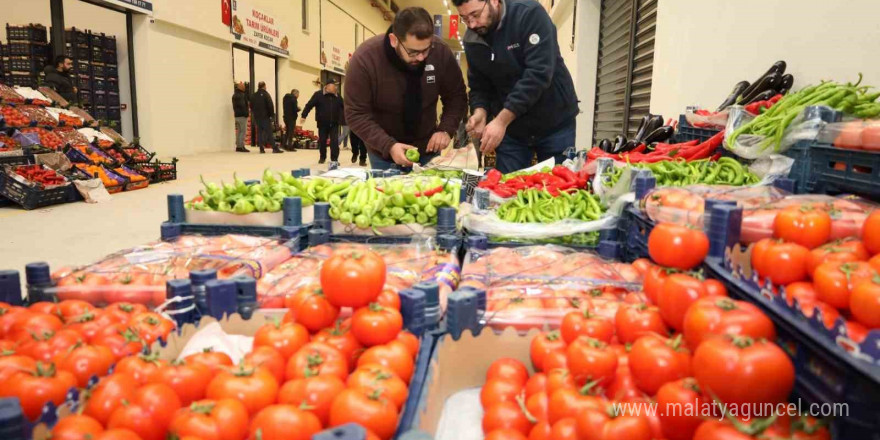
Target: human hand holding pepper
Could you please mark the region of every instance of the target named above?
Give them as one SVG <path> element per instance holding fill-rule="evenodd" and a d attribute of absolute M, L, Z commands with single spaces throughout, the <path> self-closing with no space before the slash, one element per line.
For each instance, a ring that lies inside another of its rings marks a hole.
<path fill-rule="evenodd" d="M 477 139 L 481 138 L 486 127 L 486 123 L 487 115 L 485 109 L 479 108 L 474 110 L 473 115 L 471 116 L 466 124 L 466 131 L 470 137 Z"/>
<path fill-rule="evenodd" d="M 416 147 L 409 145 L 401 143 L 395 143 L 390 150 L 390 154 L 393 161 L 397 164 L 403 167 L 413 167 L 413 162 L 408 159 L 406 154 L 407 150 L 417 149 Z"/>
<path fill-rule="evenodd" d="M 504 138 L 507 128 L 511 122 L 515 119 L 515 115 L 511 111 L 504 109 L 487 125 L 483 134 L 481 141 L 481 152 L 484 154 L 492 153 L 500 144 Z"/>

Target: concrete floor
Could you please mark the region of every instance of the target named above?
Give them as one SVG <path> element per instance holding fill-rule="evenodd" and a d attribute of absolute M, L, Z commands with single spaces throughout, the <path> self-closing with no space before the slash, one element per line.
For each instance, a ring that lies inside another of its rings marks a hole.
<path fill-rule="evenodd" d="M 261 155 L 255 149 L 249 154 L 229 152 L 179 157 L 177 180 L 149 186 L 144 189 L 112 195 L 112 202 L 89 204 L 83 202 L 66 204 L 30 211 L 15 207 L 0 208 L 0 269 L 19 270 L 24 285 L 24 266 L 28 263 L 38 261 L 48 262 L 53 271 L 61 266 L 88 264 L 116 251 L 159 239 L 160 223 L 167 220 L 166 195 L 171 194 L 182 194 L 187 198 L 195 196 L 201 187 L 200 174 L 209 182 L 231 181 L 233 172 L 243 179 L 258 179 L 267 167 L 279 172 L 306 167 L 312 168 L 312 174 L 326 169 L 326 165 L 318 165 L 318 151 L 304 150 L 277 155 L 269 154 Z M 341 166 L 350 166 L 350 151 L 343 150 L 340 155 Z"/>

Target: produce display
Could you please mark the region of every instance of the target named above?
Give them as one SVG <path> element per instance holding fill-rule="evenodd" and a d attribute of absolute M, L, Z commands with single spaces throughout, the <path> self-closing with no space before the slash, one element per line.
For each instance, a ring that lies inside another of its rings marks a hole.
<path fill-rule="evenodd" d="M 4 103 L 19 104 L 25 102 L 25 99 L 12 88 L 4 84 L 0 84 L 0 100 Z M 2 108 L 6 108 L 5 106 Z"/>
<path fill-rule="evenodd" d="M 0 106 L 0 115 L 3 116 L 5 125 L 9 127 L 26 127 L 30 125 L 31 120 L 20 112 L 17 107 L 7 106 Z"/>
<path fill-rule="evenodd" d="M 498 207 L 497 214 L 503 221 L 515 223 L 551 223 L 566 219 L 571 219 L 585 221 L 596 221 L 602 216 L 606 209 L 595 195 L 583 190 L 577 190 L 572 193 L 562 191 L 555 196 L 547 190 L 529 189 L 517 193 L 515 199 L 506 202 Z"/>
<path fill-rule="evenodd" d="M 334 187 L 347 186 L 345 197 L 329 197 L 331 218 L 347 225 L 354 225 L 360 229 L 391 227 L 397 224 L 435 225 L 437 221 L 438 208 L 447 207 L 457 208 L 459 204 L 461 185 L 443 180 L 439 178 L 404 177 L 402 178 L 376 179 L 351 183 L 336 183 Z"/>
<path fill-rule="evenodd" d="M 6 151 L 13 150 L 21 148 L 20 144 L 13 138 L 4 134 L 0 133 L 0 143 L 2 143 L 3 147 Z"/>
<path fill-rule="evenodd" d="M 17 87 L 15 90 L 18 94 L 25 98 L 25 101 L 35 106 L 45 107 L 51 105 L 51 101 L 43 94 L 39 91 L 33 89 L 29 87 Z"/>
<path fill-rule="evenodd" d="M 55 90 L 48 87 L 40 87 L 38 90 L 46 97 L 59 107 L 64 108 L 68 107 L 71 104 L 59 94 Z"/>
<path fill-rule="evenodd" d="M 121 150 L 129 157 L 132 162 L 141 163 L 149 162 L 149 160 L 153 157 L 140 147 L 137 146 L 125 147 Z"/>
<path fill-rule="evenodd" d="M 587 154 L 588 159 L 593 160 L 604 157 L 628 163 L 643 163 L 647 164 L 668 161 L 684 160 L 689 162 L 707 159 L 717 160 L 719 156 L 716 152 L 717 148 L 721 145 L 724 137 L 724 132 L 721 132 L 700 144 L 695 140 L 687 142 L 674 144 L 656 143 L 650 151 L 644 143 L 627 152 L 614 154 L 605 152 L 598 147 L 593 147 Z"/>
<path fill-rule="evenodd" d="M 637 129 L 635 136 L 631 139 L 627 140 L 625 133 L 617 136 L 613 141 L 608 139 L 603 139 L 598 142 L 597 150 L 603 152 L 615 155 L 625 153 L 632 152 L 638 149 L 645 150 L 641 145 L 650 145 L 656 143 L 662 143 L 670 139 L 675 132 L 675 123 L 671 120 L 664 125 L 664 119 L 662 115 L 655 115 L 648 113 L 642 119 Z"/>
<path fill-rule="evenodd" d="M 431 177 L 438 177 L 442 179 L 461 179 L 463 174 L 463 170 L 445 170 L 429 168 L 430 169 L 424 169 L 417 173 L 414 173 L 417 175 Z"/>
<path fill-rule="evenodd" d="M 268 169 L 264 171 L 261 183 L 249 185 L 234 175 L 233 183 L 219 185 L 212 183 L 208 183 L 201 179 L 204 189 L 199 191 L 200 195 L 186 204 L 187 208 L 202 211 L 211 211 L 228 212 L 240 215 L 244 215 L 256 212 L 277 212 L 281 210 L 284 197 L 301 197 L 303 206 L 311 206 L 317 201 L 328 201 L 332 195 L 340 196 L 348 191 L 348 182 L 337 184 L 332 183 L 329 179 L 315 178 L 306 180 L 296 178 L 288 174 L 276 174 Z"/>
<path fill-rule="evenodd" d="M 35 133 L 39 136 L 40 144 L 44 147 L 55 150 L 62 148 L 66 143 L 59 134 L 41 127 L 28 127 L 20 129 L 22 133 Z"/>
<path fill-rule="evenodd" d="M 72 165 L 87 175 L 100 178 L 105 187 L 108 191 L 115 187 L 122 187 L 126 182 L 125 178 L 99 165 L 92 165 L 80 163 L 75 163 Z"/>
<path fill-rule="evenodd" d="M 44 167 L 41 165 L 22 165 L 13 168 L 14 173 L 41 188 L 51 187 L 66 184 L 68 180 L 51 169 Z"/>
<path fill-rule="evenodd" d="M 547 168 L 539 172 L 523 174 L 517 173 L 512 173 L 503 176 L 500 172 L 495 169 L 490 170 L 486 175 L 486 179 L 479 183 L 477 187 L 488 189 L 500 197 L 507 198 L 514 196 L 520 191 L 529 189 L 546 190 L 551 196 L 556 196 L 563 192 L 587 188 L 587 176 L 585 172 L 576 173 L 564 166 L 559 165 L 551 169 Z"/>
<path fill-rule="evenodd" d="M 101 150 L 94 148 L 88 144 L 77 144 L 70 147 L 77 151 L 94 164 L 110 164 L 114 163 L 114 158 L 109 154 Z"/>
<path fill-rule="evenodd" d="M 684 186 L 701 184 L 706 185 L 726 185 L 741 186 L 758 184 L 761 180 L 757 175 L 751 172 L 737 160 L 729 157 L 721 157 L 717 161 L 705 160 L 699 160 L 688 162 L 684 160 L 668 161 L 660 161 L 652 163 L 634 163 L 629 166 L 650 170 L 656 179 L 656 186 Z M 608 186 L 615 186 L 623 172 L 623 167 L 614 167 L 608 174 L 606 179 Z"/>
<path fill-rule="evenodd" d="M 834 146 L 843 149 L 874 151 L 880 151 L 880 121 L 871 121 L 856 120 L 852 121 L 828 124 L 824 127 L 817 138 L 819 142 L 832 144 Z M 865 168 L 861 168 L 861 172 L 870 173 L 870 169 Z"/>
<path fill-rule="evenodd" d="M 38 126 L 51 127 L 58 125 L 58 121 L 43 108 L 35 105 L 24 105 L 16 107 L 20 113 Z"/>
<path fill-rule="evenodd" d="M 54 129 L 54 133 L 60 138 L 63 144 L 76 145 L 88 145 L 89 143 L 88 138 L 80 133 L 75 128 L 71 127 L 59 127 Z"/>
<path fill-rule="evenodd" d="M 115 142 L 120 145 L 129 145 L 128 141 L 120 134 L 115 130 L 109 127 L 100 127 L 100 131 L 105 135 L 111 138 Z"/>
<path fill-rule="evenodd" d="M 813 210 L 826 212 L 831 220 L 831 239 L 835 240 L 858 236 L 869 214 L 877 209 L 877 205 L 855 196 L 840 196 L 836 197 L 817 195 L 791 195 L 744 210 L 741 237 L 742 243 L 753 243 L 761 239 L 772 237 L 774 230 L 774 223 L 779 213 L 786 210 L 795 209 Z"/>
<path fill-rule="evenodd" d="M 777 188 L 764 186 L 748 187 L 739 187 L 719 185 L 706 186 L 694 185 L 685 187 L 671 187 L 657 188 L 646 195 L 640 202 L 640 209 L 653 221 L 681 224 L 702 228 L 708 223 L 705 218 L 704 208 L 706 200 L 733 201 L 747 212 L 781 199 L 789 194 Z"/>
<path fill-rule="evenodd" d="M 141 174 L 136 171 L 124 166 L 114 167 L 113 170 L 114 172 L 125 177 L 131 182 L 143 182 L 147 180 L 147 178 Z"/>

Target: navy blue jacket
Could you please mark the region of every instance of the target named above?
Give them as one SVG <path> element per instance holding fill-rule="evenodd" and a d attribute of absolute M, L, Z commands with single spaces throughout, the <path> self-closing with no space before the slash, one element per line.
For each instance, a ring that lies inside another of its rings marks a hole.
<path fill-rule="evenodd" d="M 491 118 L 505 108 L 516 114 L 516 120 L 507 128 L 507 134 L 522 139 L 532 136 L 546 136 L 572 121 L 579 112 L 578 101 L 571 76 L 561 55 L 557 40 L 557 30 L 545 9 L 534 0 L 502 0 L 502 16 L 497 28 L 484 37 L 468 29 L 463 40 L 469 68 L 468 73 L 471 109 L 484 108 Z"/>

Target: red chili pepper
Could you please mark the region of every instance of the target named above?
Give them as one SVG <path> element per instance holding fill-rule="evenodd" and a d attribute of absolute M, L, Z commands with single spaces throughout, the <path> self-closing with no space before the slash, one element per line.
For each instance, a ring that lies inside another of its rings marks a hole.
<path fill-rule="evenodd" d="M 487 172 L 486 176 L 486 180 L 489 184 L 496 185 L 499 183 L 502 177 L 502 173 L 496 169 L 492 169 Z"/>

